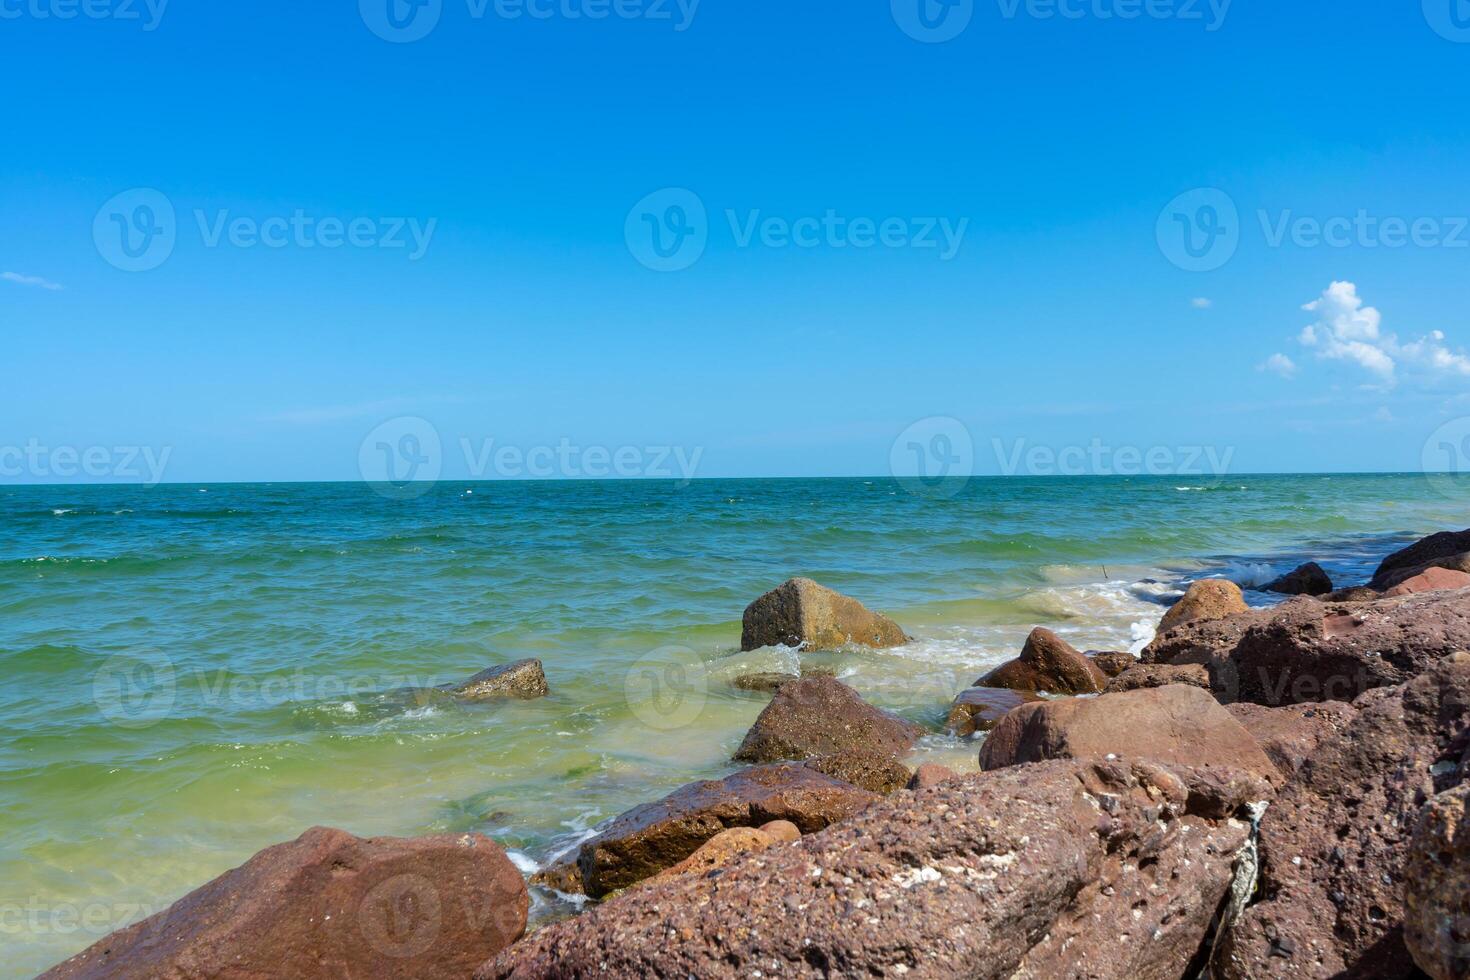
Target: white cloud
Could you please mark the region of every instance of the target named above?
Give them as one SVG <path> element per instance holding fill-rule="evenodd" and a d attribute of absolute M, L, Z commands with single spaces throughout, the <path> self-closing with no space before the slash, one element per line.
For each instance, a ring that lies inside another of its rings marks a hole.
<path fill-rule="evenodd" d="M 1364 305 L 1353 282 L 1335 281 L 1317 299 L 1302 308 L 1317 315 L 1317 320 L 1303 328 L 1298 337 L 1299 343 L 1323 359 L 1348 361 L 1356 364 L 1374 377 L 1377 387 L 1390 388 L 1395 385 L 1401 368 L 1433 379 L 1450 375 L 1470 377 L 1470 356 L 1446 346 L 1444 333 L 1436 331 L 1407 343 L 1401 342 L 1395 334 L 1385 334 L 1382 330 L 1382 315 L 1376 308 Z"/>
<path fill-rule="evenodd" d="M 1203 310 L 1208 309 L 1213 305 L 1212 300 L 1206 297 L 1196 297 L 1191 300 L 1191 304 L 1193 308 Z"/>
<path fill-rule="evenodd" d="M 1294 377 L 1297 371 L 1297 366 L 1286 354 L 1276 352 L 1256 367 L 1258 371 L 1269 371 L 1287 379 Z"/>
<path fill-rule="evenodd" d="M 63 289 L 61 285 L 38 276 L 25 275 L 10 271 L 0 272 L 0 280 L 26 286 L 33 286 L 52 291 L 59 291 Z"/>

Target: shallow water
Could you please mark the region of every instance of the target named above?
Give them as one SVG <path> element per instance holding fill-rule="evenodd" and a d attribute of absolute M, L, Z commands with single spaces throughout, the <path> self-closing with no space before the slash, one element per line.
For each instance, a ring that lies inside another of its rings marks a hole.
<path fill-rule="evenodd" d="M 1190 577 L 1224 573 L 1249 586 L 1313 557 L 1344 584 L 1364 580 L 1382 555 L 1423 532 L 1465 525 L 1470 483 L 1405 476 L 1235 476 L 1199 489 L 1180 479 L 975 479 L 955 498 L 912 494 L 891 479 L 442 484 L 416 500 L 392 500 L 358 484 L 0 489 L 0 807 L 0 929 L 7 953 L 0 975 L 28 976 L 167 903 L 264 847 L 325 823 L 363 835 L 482 830 L 501 840 L 528 870 L 580 839 L 597 822 L 691 780 L 731 772 L 727 759 L 768 697 L 731 688 L 736 674 L 826 663 L 873 702 L 937 729 L 954 694 L 990 666 L 1014 655 L 1032 625 L 1049 625 L 1080 649 L 1134 649 L 1148 640 L 1165 604 Z M 917 641 L 894 651 L 807 655 L 784 649 L 738 653 L 740 612 L 753 597 L 796 574 L 810 576 L 895 616 Z M 406 691 L 464 679 L 487 665 L 529 656 L 542 658 L 554 693 L 539 702 L 470 706 Z M 915 756 L 973 768 L 976 746 L 934 733 Z"/>

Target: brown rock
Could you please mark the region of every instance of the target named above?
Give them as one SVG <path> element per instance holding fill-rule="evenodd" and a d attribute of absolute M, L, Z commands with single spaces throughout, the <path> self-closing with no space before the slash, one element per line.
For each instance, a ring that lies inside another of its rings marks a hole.
<path fill-rule="evenodd" d="M 1163 615 L 1157 632 L 1162 634 L 1184 623 L 1218 619 L 1249 610 L 1240 589 L 1234 582 L 1218 579 L 1206 579 L 1193 582 L 1182 597 Z"/>
<path fill-rule="evenodd" d="M 1110 678 L 1115 677 L 1138 662 L 1138 658 L 1127 652 L 1107 651 L 1109 652 L 1090 652 L 1086 655 Z"/>
<path fill-rule="evenodd" d="M 1386 590 L 1431 567 L 1445 567 L 1470 572 L 1470 530 L 1457 532 L 1441 532 L 1428 536 L 1389 556 L 1380 564 L 1369 584 L 1378 590 Z"/>
<path fill-rule="evenodd" d="M 1356 586 L 1335 590 L 1320 597 L 1323 601 L 1345 603 L 1373 601 L 1382 597 L 1382 593 L 1368 586 Z"/>
<path fill-rule="evenodd" d="M 1136 664 L 1110 681 L 1104 693 L 1117 693 L 1132 690 L 1161 687 L 1173 684 L 1184 684 L 1210 690 L 1209 672 L 1200 664 L 1169 665 L 1165 664 Z"/>
<path fill-rule="evenodd" d="M 851 643 L 880 649 L 902 645 L 910 641 L 898 625 L 888 618 L 870 611 L 858 601 L 804 578 L 794 578 L 760 597 L 748 606 L 743 614 L 742 651 L 775 645 L 800 646 L 810 650 L 838 649 Z"/>
<path fill-rule="evenodd" d="M 916 791 L 926 789 L 959 777 L 957 773 L 948 767 L 933 763 L 923 763 L 917 767 L 907 789 Z"/>
<path fill-rule="evenodd" d="M 462 684 L 453 689 L 455 694 L 464 699 L 474 701 L 505 697 L 528 699 L 539 698 L 550 694 L 541 661 L 534 659 L 524 659 L 516 662 L 490 668 L 477 674 Z"/>
<path fill-rule="evenodd" d="M 1019 657 L 996 668 L 975 682 L 974 687 L 1003 688 L 1036 692 L 1041 691 L 1056 694 L 1083 694 L 1100 692 L 1106 685 L 1108 678 L 1092 660 L 1077 651 L 1050 630 L 1038 626 L 1029 635 Z"/>
<path fill-rule="evenodd" d="M 1409 842 L 1424 802 L 1440 789 L 1435 776 L 1451 782 L 1466 751 L 1466 730 L 1470 723 L 1470 657 L 1448 658 L 1400 688 L 1370 692 L 1357 702 L 1360 713 L 1337 738 L 1325 738 L 1271 805 L 1261 823 L 1261 897 L 1231 929 L 1217 964 L 1224 979 L 1286 977 L 1410 978 L 1415 972 L 1404 939 L 1404 888 Z"/>
<path fill-rule="evenodd" d="M 784 820 L 776 820 L 763 825 L 757 829 L 778 842 L 793 842 L 799 840 L 802 836 L 801 831 L 794 823 Z"/>
<path fill-rule="evenodd" d="M 1337 736 L 1358 716 L 1358 709 L 1345 702 L 1327 702 L 1273 707 L 1242 702 L 1229 705 L 1227 709 L 1256 740 L 1266 754 L 1283 774 L 1295 773 L 1322 741 Z"/>
<path fill-rule="evenodd" d="M 1428 591 L 1461 589 L 1470 586 L 1470 573 L 1437 567 L 1432 567 L 1402 581 L 1385 592 L 1385 596 L 1390 597 L 1415 594 Z"/>
<path fill-rule="evenodd" d="M 1289 595 L 1298 595 L 1319 596 L 1332 592 L 1333 585 L 1327 573 L 1315 562 L 1309 562 L 1264 586 L 1264 590 Z"/>
<path fill-rule="evenodd" d="M 748 768 L 721 780 L 689 784 L 659 801 L 642 805 L 618 817 L 582 847 L 577 860 L 586 894 L 598 899 L 679 863 L 718 833 L 732 827 L 759 827 L 774 820 L 788 820 L 809 834 L 854 814 L 879 798 L 875 794 L 827 776 L 799 763 Z"/>
<path fill-rule="evenodd" d="M 529 901 L 524 880 L 501 848 L 488 838 L 472 834 L 407 839 L 385 838 L 360 839 L 334 829 L 312 828 L 295 841 L 262 850 L 243 865 L 196 889 L 162 912 L 112 934 L 42 975 L 49 980 L 94 978 L 105 980 L 190 980 L 207 977 L 230 978 L 283 977 L 304 978 L 457 976 L 515 942 L 525 931 Z"/>
<path fill-rule="evenodd" d="M 1247 823 L 1188 815 L 1185 781 L 1165 769 L 1116 763 L 1049 762 L 1021 769 L 964 777 L 912 794 L 899 794 L 801 843 L 740 856 L 711 878 L 682 878 L 645 887 L 572 921 L 551 925 L 479 969 L 478 979 L 596 976 L 608 980 L 653 977 L 723 980 L 761 975 L 805 978 L 910 976 L 930 978 L 1081 977 L 1154 979 L 1184 976 L 1205 941 L 1249 831 Z"/>
<path fill-rule="evenodd" d="M 910 770 L 891 756 L 862 749 L 847 749 L 836 753 L 815 757 L 806 761 L 807 766 L 831 777 L 881 795 L 886 795 L 906 787 L 913 774 Z"/>
<path fill-rule="evenodd" d="M 1435 797 L 1422 809 L 1412 838 L 1405 880 L 1405 941 L 1415 962 L 1434 980 L 1463 980 L 1470 975 L 1470 817 L 1467 813 L 1467 802 L 1470 798 L 1470 783 L 1465 783 Z"/>
<path fill-rule="evenodd" d="M 1105 695 L 1091 699 L 1066 699 L 1022 706 L 1008 714 L 983 742 L 979 758 L 981 769 L 990 770 L 1049 759 L 1103 760 L 1115 756 L 1153 762 L 1166 766 L 1219 767 L 1255 774 L 1275 785 L 1281 781 L 1281 775 L 1247 731 L 1207 692 L 1191 686 L 1177 685 Z"/>
<path fill-rule="evenodd" d="M 767 762 L 785 759 L 803 759 L 855 749 L 896 757 L 908 754 L 919 734 L 917 727 L 867 704 L 853 689 L 832 678 L 812 677 L 783 685 L 758 717 L 734 757 L 737 761 Z"/>
<path fill-rule="evenodd" d="M 830 668 L 812 667 L 802 669 L 801 674 L 792 674 L 776 672 L 761 672 L 739 675 L 731 679 L 731 684 L 738 689 L 766 693 L 773 693 L 786 683 L 806 677 L 820 676 L 833 677 L 836 672 Z"/>
<path fill-rule="evenodd" d="M 974 687 L 961 692 L 954 701 L 947 720 L 947 731 L 961 737 L 991 730 L 1008 712 L 1021 705 L 1042 700 L 1040 696 L 1030 691 L 1017 691 L 1001 688 Z"/>
<path fill-rule="evenodd" d="M 1156 640 L 1145 652 L 1145 660 L 1166 663 L 1203 663 L 1210 672 L 1213 693 L 1224 703 L 1243 701 L 1274 705 L 1335 700 L 1351 701 L 1370 689 L 1399 685 L 1457 650 L 1470 649 L 1470 591 L 1451 591 L 1380 599 L 1367 603 L 1329 603 L 1301 597 L 1289 600 L 1274 609 L 1259 610 L 1212 622 L 1187 624 Z"/>
<path fill-rule="evenodd" d="M 751 828 L 739 827 L 720 832 L 702 845 L 691 856 L 639 884 L 646 884 L 686 875 L 703 875 L 717 868 L 722 867 L 741 854 L 767 849 L 777 843 L 776 839 L 760 830 Z"/>

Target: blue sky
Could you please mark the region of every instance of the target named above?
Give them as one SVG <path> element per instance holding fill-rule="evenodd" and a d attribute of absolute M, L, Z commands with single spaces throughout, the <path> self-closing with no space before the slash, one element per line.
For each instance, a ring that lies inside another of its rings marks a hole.
<path fill-rule="evenodd" d="M 511 462 L 477 470 L 467 447 L 678 447 L 708 476 L 880 474 L 903 452 L 904 431 L 970 438 L 975 471 L 1000 472 L 1024 450 L 1213 448 L 1234 471 L 1418 469 L 1427 445 L 1467 468 L 1470 317 L 1470 116 L 1463 105 L 1470 49 L 1470 4 L 1238 0 L 980 0 L 948 9 L 931 0 L 886 3 L 626 0 L 442 0 L 420 9 L 392 0 L 414 40 L 388 41 L 387 0 L 324 3 L 89 0 L 92 16 L 65 17 L 81 0 L 0 0 L 0 72 L 11 94 L 0 156 L 0 327 L 6 339 L 0 446 L 168 450 L 168 481 L 355 479 L 375 428 L 402 417 L 427 420 L 440 440 L 444 476 L 514 475 Z M 650 248 L 652 228 L 693 230 L 690 249 L 663 260 Z M 165 226 L 162 250 L 128 259 L 120 240 Z M 2 481 L 38 479 L 32 463 Z"/>

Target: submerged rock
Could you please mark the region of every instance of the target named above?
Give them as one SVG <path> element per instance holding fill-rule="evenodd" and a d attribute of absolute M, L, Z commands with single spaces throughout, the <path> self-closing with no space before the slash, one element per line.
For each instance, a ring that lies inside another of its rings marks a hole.
<path fill-rule="evenodd" d="M 1316 562 L 1308 562 L 1264 586 L 1263 590 L 1289 595 L 1299 595 L 1320 596 L 1333 591 L 1333 585 L 1327 573 Z"/>
<path fill-rule="evenodd" d="M 540 698 L 550 693 L 541 661 L 534 659 L 524 659 L 512 663 L 488 668 L 453 689 L 453 693 L 463 699 L 474 701 L 506 697 L 525 699 Z"/>
<path fill-rule="evenodd" d="M 882 648 L 904 645 L 910 639 L 896 623 L 884 616 L 870 611 L 859 602 L 806 578 L 793 578 L 754 601 L 744 610 L 741 650 L 748 651 L 768 646 L 800 646 L 809 650 L 830 650 L 853 644 Z"/>
<path fill-rule="evenodd" d="M 1426 537 L 1384 559 L 1368 583 L 1377 590 L 1384 591 L 1432 567 L 1440 567 L 1470 572 L 1470 530 L 1455 532 L 1440 532 Z"/>
<path fill-rule="evenodd" d="M 1116 693 L 1133 690 L 1162 687 L 1172 684 L 1182 684 L 1210 690 L 1209 672 L 1200 664 L 1171 665 L 1167 664 L 1137 664 L 1111 680 L 1105 689 L 1105 693 Z"/>
<path fill-rule="evenodd" d="M 877 795 L 799 764 L 790 763 L 745 769 L 721 780 L 692 783 L 657 801 L 641 805 L 617 817 L 596 836 L 582 845 L 577 860 L 585 893 L 597 899 L 649 877 L 684 860 L 717 833 L 735 827 L 758 827 L 776 820 L 788 821 L 809 834 L 850 816 L 879 799 Z"/>
<path fill-rule="evenodd" d="M 1405 940 L 1415 962 L 1434 980 L 1462 980 L 1470 975 L 1470 811 L 1466 811 L 1470 795 L 1470 782 L 1438 795 L 1423 808 L 1413 834 L 1405 880 Z"/>
<path fill-rule="evenodd" d="M 111 935 L 42 975 L 49 980 L 152 980 L 156 978 L 255 977 L 329 978 L 356 977 L 410 978 L 465 975 L 479 962 L 514 943 L 525 931 L 529 901 L 524 880 L 501 848 L 486 837 L 470 834 L 407 839 L 354 837 L 339 830 L 313 828 L 294 841 L 263 850 L 242 865 L 183 897 L 168 909 Z"/>
<path fill-rule="evenodd" d="M 1404 939 L 1406 879 L 1411 842 L 1423 804 L 1441 788 L 1435 780 L 1454 781 L 1465 752 L 1470 716 L 1470 657 L 1461 654 L 1438 663 L 1404 686 L 1367 693 L 1357 703 L 1359 714 L 1340 735 L 1326 737 L 1273 802 L 1261 822 L 1261 900 L 1248 908 L 1230 932 L 1217 965 L 1223 980 L 1243 980 L 1277 976 L 1406 979 L 1416 974 Z"/>
<path fill-rule="evenodd" d="M 896 758 L 910 752 L 919 734 L 917 727 L 866 703 L 853 689 L 830 677 L 811 677 L 783 685 L 757 719 L 734 756 L 736 761 L 768 762 L 786 759 L 799 760 L 856 749 Z"/>
<path fill-rule="evenodd" d="M 804 678 L 818 676 L 835 677 L 834 669 L 821 667 L 802 668 L 800 675 L 778 672 L 760 672 L 738 675 L 731 680 L 731 685 L 738 689 L 766 693 L 773 693 L 786 683 Z"/>
<path fill-rule="evenodd" d="M 1083 694 L 1100 692 L 1107 685 L 1108 677 L 1093 660 L 1080 653 L 1050 630 L 1038 626 L 1029 635 L 1018 658 L 1001 665 L 977 680 L 974 687 L 1007 689 L 1058 694 Z"/>
<path fill-rule="evenodd" d="M 730 980 L 755 976 L 979 978 L 1037 977 L 1158 978 L 1184 976 L 1209 939 L 1212 919 L 1232 882 L 1234 862 L 1250 838 L 1248 822 L 1192 816 L 1185 779 L 1161 767 L 1116 763 L 1049 762 L 1034 766 L 958 778 L 915 793 L 901 793 L 801 842 L 737 856 L 713 876 L 652 883 L 571 921 L 549 926 L 480 968 L 478 979 L 597 976 L 609 980 L 654 977 Z"/>
<path fill-rule="evenodd" d="M 1008 712 L 1021 705 L 1042 700 L 1040 696 L 1030 691 L 1018 691 L 1002 688 L 972 687 L 960 693 L 951 706 L 946 725 L 948 731 L 957 736 L 964 737 L 979 732 L 989 732 Z"/>
<path fill-rule="evenodd" d="M 1206 579 L 1193 582 L 1182 597 L 1163 615 L 1157 633 L 1162 634 L 1182 624 L 1193 622 L 1219 619 L 1249 610 L 1239 586 L 1230 581 L 1218 579 Z"/>

